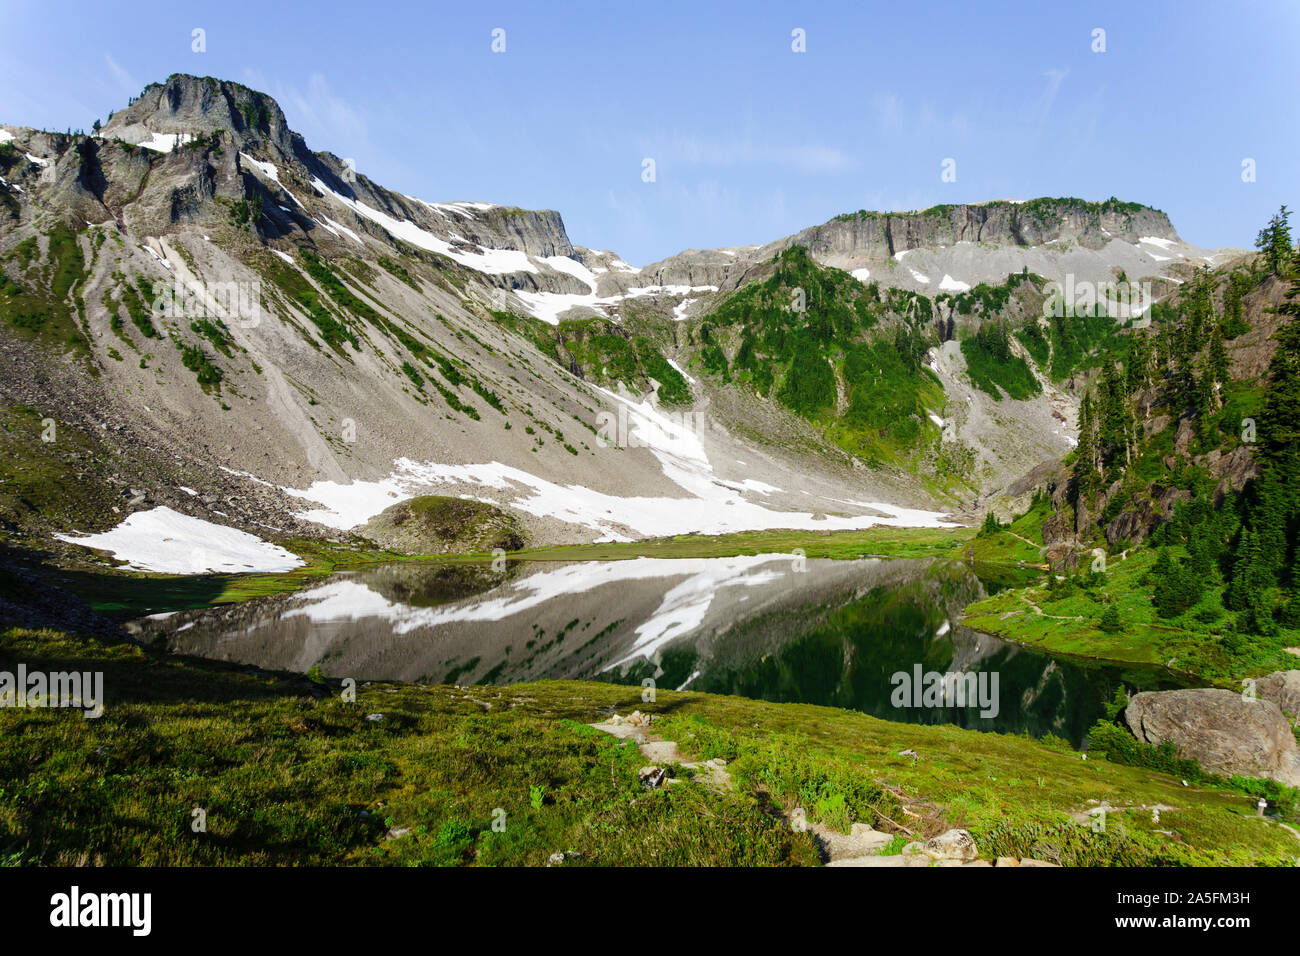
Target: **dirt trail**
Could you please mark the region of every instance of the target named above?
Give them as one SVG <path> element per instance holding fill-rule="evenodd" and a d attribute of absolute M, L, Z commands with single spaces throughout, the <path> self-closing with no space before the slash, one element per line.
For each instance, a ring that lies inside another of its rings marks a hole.
<path fill-rule="evenodd" d="M 923 843 L 914 839 L 899 847 L 895 834 L 878 830 L 865 823 L 853 823 L 847 834 L 819 822 L 807 822 L 802 807 L 782 814 L 794 829 L 812 833 L 830 867 L 849 867 L 1054 866 L 1044 861 L 1003 857 L 996 860 L 980 859 L 974 842 L 965 830 L 951 829 Z M 718 758 L 705 761 L 686 761 L 674 742 L 650 731 L 654 716 L 635 711 L 626 717 L 613 714 L 609 720 L 588 725 L 615 737 L 635 743 L 649 764 L 639 772 L 644 785 L 651 788 L 681 783 L 680 778 L 666 777 L 667 768 L 673 765 L 691 773 L 691 778 L 716 791 L 732 790 L 733 784 L 725 762 Z"/>

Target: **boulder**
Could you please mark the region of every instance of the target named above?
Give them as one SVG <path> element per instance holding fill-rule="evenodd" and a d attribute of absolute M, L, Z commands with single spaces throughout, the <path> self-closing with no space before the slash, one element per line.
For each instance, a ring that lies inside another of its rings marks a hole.
<path fill-rule="evenodd" d="M 1063 542 L 1058 542 L 1045 549 L 1043 557 L 1053 572 L 1071 572 L 1079 565 L 1079 556 L 1073 545 Z"/>
<path fill-rule="evenodd" d="M 848 834 L 820 822 L 808 823 L 808 830 L 826 854 L 829 861 L 843 860 L 879 854 L 893 839 L 890 834 L 875 829 L 864 823 L 853 823 Z"/>
<path fill-rule="evenodd" d="M 1300 750 L 1289 723 L 1276 703 L 1266 699 L 1250 700 L 1233 691 L 1217 689 L 1189 689 L 1139 693 L 1130 699 L 1125 714 L 1129 728 L 1139 740 L 1155 745 L 1170 741 L 1181 758 L 1196 760 L 1208 771 L 1226 776 L 1239 775 L 1268 778 L 1293 786 L 1300 786 Z"/>
<path fill-rule="evenodd" d="M 641 786 L 646 789 L 656 789 L 664 785 L 667 780 L 667 769 L 659 766 L 651 765 L 640 768 L 638 775 Z"/>
<path fill-rule="evenodd" d="M 1289 670 L 1272 673 L 1256 681 L 1256 695 L 1262 699 L 1276 704 L 1286 717 L 1294 723 L 1300 720 L 1300 670 Z"/>
<path fill-rule="evenodd" d="M 951 829 L 926 841 L 921 852 L 935 860 L 953 860 L 967 862 L 978 859 L 978 851 L 975 843 L 969 832 L 963 829 Z"/>

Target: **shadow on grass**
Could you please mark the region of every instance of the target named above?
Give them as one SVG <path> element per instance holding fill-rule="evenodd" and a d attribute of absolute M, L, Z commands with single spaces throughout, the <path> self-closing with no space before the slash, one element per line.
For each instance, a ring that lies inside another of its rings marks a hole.
<path fill-rule="evenodd" d="M 264 671 L 245 666 L 184 655 L 172 655 L 161 647 L 144 646 L 129 640 L 71 634 L 45 629 L 6 628 L 0 625 L 0 670 L 14 672 L 20 663 L 30 672 L 102 672 L 105 706 L 117 703 L 225 703 L 305 696 L 326 696 L 332 688 L 297 674 Z"/>

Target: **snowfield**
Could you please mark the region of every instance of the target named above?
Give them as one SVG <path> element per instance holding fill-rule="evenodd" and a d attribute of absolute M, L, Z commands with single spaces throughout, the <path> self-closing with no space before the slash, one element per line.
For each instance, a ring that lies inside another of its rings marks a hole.
<path fill-rule="evenodd" d="M 180 574 L 195 574 L 207 572 L 268 572 L 287 571 L 303 565 L 303 561 L 288 551 L 245 532 L 180 513 L 164 506 L 134 513 L 110 531 L 91 535 L 55 534 L 60 540 L 111 553 L 116 558 L 127 562 L 127 569 Z"/>
<path fill-rule="evenodd" d="M 480 255 L 457 251 L 451 244 L 408 220 L 400 220 L 333 190 L 318 177 L 314 177 L 311 184 L 320 192 L 331 196 L 360 216 L 381 225 L 392 235 L 417 247 L 443 255 L 471 268 L 487 274 L 506 274 L 519 271 L 536 273 L 540 271 L 527 254 L 513 250 L 484 250 Z M 440 208 L 426 203 L 430 207 L 441 213 Z M 441 208 L 451 208 L 451 204 L 441 204 Z M 460 204 L 456 204 L 458 212 L 468 212 L 459 208 Z"/>
<path fill-rule="evenodd" d="M 905 527 L 956 527 L 938 513 L 874 502 L 829 499 L 816 511 L 781 511 L 748 499 L 747 494 L 765 495 L 781 490 L 757 481 L 723 482 L 716 476 L 698 434 L 644 402 L 639 404 L 602 388 L 603 394 L 626 408 L 630 441 L 648 447 L 667 477 L 682 489 L 681 497 L 616 496 L 575 484 L 561 485 L 498 461 L 458 465 L 397 459 L 394 472 L 382 480 L 349 482 L 319 481 L 305 489 L 281 488 L 284 493 L 322 505 L 297 515 L 339 530 L 353 529 L 396 502 L 423 494 L 454 494 L 577 525 L 599 533 L 601 540 L 630 540 L 628 533 L 645 538 L 689 533 L 716 534 L 772 529 L 832 531 L 862 529 L 878 525 Z M 832 515 L 834 503 L 870 513 Z"/>

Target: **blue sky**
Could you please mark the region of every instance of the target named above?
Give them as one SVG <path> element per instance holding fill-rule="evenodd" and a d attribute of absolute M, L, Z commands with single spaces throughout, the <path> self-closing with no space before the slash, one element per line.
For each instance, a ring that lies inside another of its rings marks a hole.
<path fill-rule="evenodd" d="M 0 122 L 57 129 L 87 127 L 154 81 L 180 71 L 238 80 L 275 96 L 308 145 L 354 159 L 358 169 L 385 186 L 432 201 L 470 199 L 560 210 L 574 243 L 613 250 L 640 265 L 688 248 L 765 242 L 855 209 L 905 210 L 939 203 L 1056 195 L 1141 201 L 1167 211 L 1183 238 L 1207 247 L 1252 245 L 1257 230 L 1282 201 L 1300 207 L 1297 56 L 1300 4 L 1292 2 L 958 3 L 434 3 L 183 3 L 2 0 L 4 58 L 0 58 Z M 206 53 L 191 51 L 191 30 L 206 30 Z M 956 160 L 956 182 L 940 181 L 945 158 Z M 494 28 L 505 29 L 505 53 L 491 52 Z M 794 29 L 805 31 L 806 53 L 791 51 Z M 1241 181 L 1244 158 L 1256 163 L 1256 182 Z M 646 157 L 656 160 L 656 181 L 641 181 Z M 1105 53 L 1092 52 L 1096 28 L 1105 29 Z"/>

